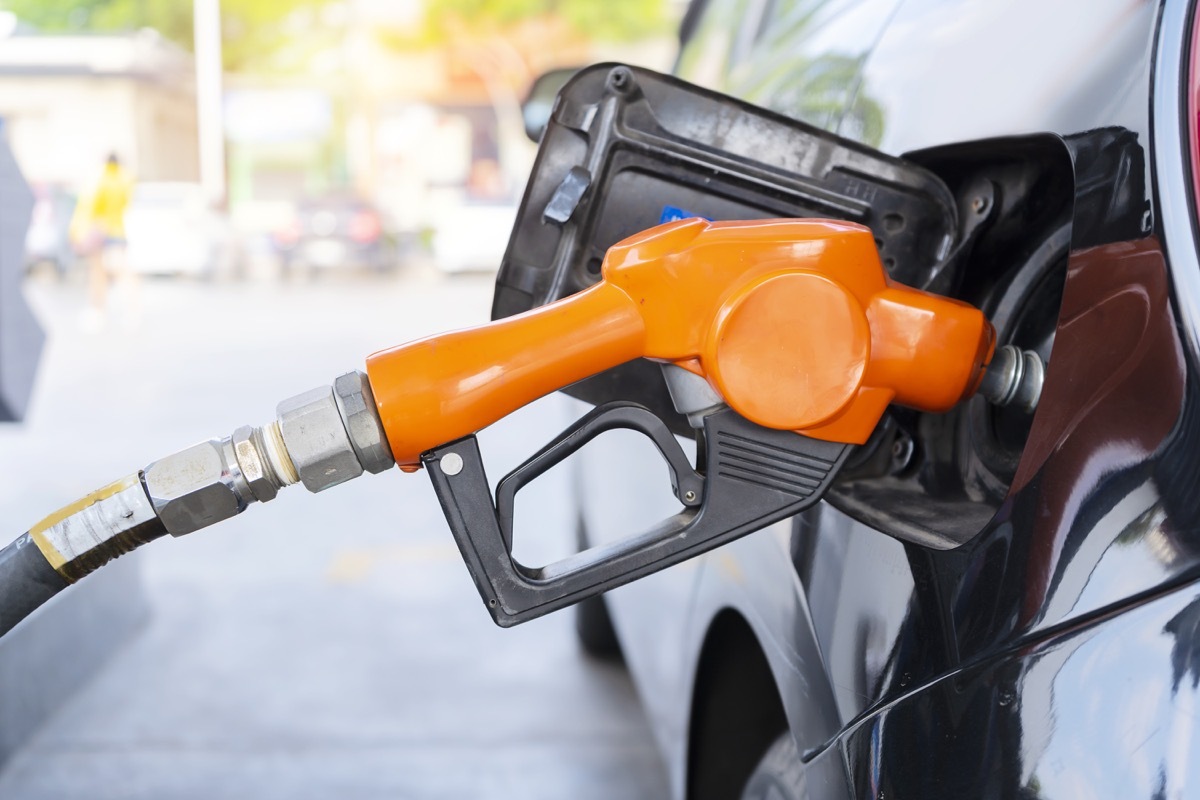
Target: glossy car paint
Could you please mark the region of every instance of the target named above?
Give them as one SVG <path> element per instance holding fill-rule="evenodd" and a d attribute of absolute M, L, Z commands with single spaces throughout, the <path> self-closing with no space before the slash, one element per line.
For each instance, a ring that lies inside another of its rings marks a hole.
<path fill-rule="evenodd" d="M 901 542 L 830 505 L 610 594 L 609 601 L 626 656 L 667 762 L 675 797 L 686 797 L 697 676 L 714 623 L 735 614 L 750 628 L 770 667 L 792 733 L 805 757 L 813 797 L 1174 797 L 1196 792 L 1200 745 L 1193 731 L 1200 667 L 1200 539 L 1200 404 L 1195 391 L 1200 354 L 1200 293 L 1182 107 L 1190 14 L 1187 1 L 1082 0 L 994 4 L 931 0 L 756 3 L 713 0 L 680 64 L 683 74 L 898 154 L 954 142 L 1049 132 L 1065 138 L 1062 155 L 1076 172 L 1072 240 L 1044 395 L 1008 494 L 990 521 L 966 543 L 946 551 Z M 619 537 L 672 510 L 661 466 L 617 436 L 595 442 L 583 466 L 580 497 L 591 540 Z M 1143 158 L 1114 163 L 1146 165 L 1144 181 L 1104 173 L 1113 163 L 1091 157 L 1079 133 L 1118 128 Z M 1091 188 L 1114 179 L 1142 195 L 1099 203 Z M 840 66 L 834 101 L 827 83 L 805 94 L 820 65 Z M 769 86 L 745 77 L 771 74 Z"/>

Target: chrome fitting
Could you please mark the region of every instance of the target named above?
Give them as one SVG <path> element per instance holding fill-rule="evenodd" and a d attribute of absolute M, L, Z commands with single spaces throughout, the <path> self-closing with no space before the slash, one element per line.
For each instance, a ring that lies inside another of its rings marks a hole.
<path fill-rule="evenodd" d="M 980 383 L 977 393 L 992 403 L 1001 407 L 1012 405 L 1025 412 L 1032 413 L 1037 407 L 1044 383 L 1045 365 L 1037 353 L 1007 344 L 996 349 Z"/>
<path fill-rule="evenodd" d="M 363 469 L 373 474 L 377 474 L 391 468 L 395 463 L 388 443 L 367 376 L 358 370 L 338 376 L 333 385 L 335 399 L 338 409 L 354 450 Z"/>
<path fill-rule="evenodd" d="M 166 530 L 174 536 L 187 534 L 237 515 L 256 499 L 239 465 L 231 437 L 220 440 L 211 440 L 199 443 L 154 462 L 144 469 L 144 478 L 147 494 Z"/>
<path fill-rule="evenodd" d="M 240 514 L 250 503 L 272 501 L 283 487 L 299 482 L 315 493 L 363 474 L 365 468 L 378 473 L 394 464 L 366 376 L 354 371 L 338 378 L 334 387 L 324 386 L 282 401 L 277 408 L 277 420 L 258 428 L 243 426 L 224 439 L 201 442 L 150 464 L 144 471 L 145 494 L 166 531 L 178 537 Z"/>
<path fill-rule="evenodd" d="M 234 431 L 231 438 L 235 457 L 243 477 L 255 499 L 261 502 L 267 502 L 275 498 L 278 492 L 285 484 L 271 464 L 266 455 L 266 448 L 262 429 L 243 426 Z"/>
<path fill-rule="evenodd" d="M 277 406 L 277 415 L 283 442 L 302 483 L 311 492 L 319 492 L 361 475 L 364 470 L 342 418 L 332 387 L 322 386 L 283 401 Z"/>

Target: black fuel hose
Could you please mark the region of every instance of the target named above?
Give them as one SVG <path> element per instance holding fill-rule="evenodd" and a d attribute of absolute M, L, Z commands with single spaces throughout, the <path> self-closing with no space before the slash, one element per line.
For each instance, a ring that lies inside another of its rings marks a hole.
<path fill-rule="evenodd" d="M 29 534 L 25 533 L 0 550 L 0 636 L 4 635 L 37 608 L 70 584 L 49 563 Z"/>
<path fill-rule="evenodd" d="M 138 471 L 83 497 L 48 516 L 0 551 L 0 636 L 4 635 L 54 595 L 117 557 L 166 534 L 166 529 L 149 499 Z"/>

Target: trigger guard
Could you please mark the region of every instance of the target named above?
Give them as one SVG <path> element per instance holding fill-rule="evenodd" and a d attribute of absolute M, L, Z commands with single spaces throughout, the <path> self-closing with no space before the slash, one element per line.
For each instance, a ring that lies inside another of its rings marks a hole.
<path fill-rule="evenodd" d="M 703 503 L 704 479 L 693 468 L 682 448 L 664 422 L 644 406 L 626 401 L 616 401 L 599 406 L 587 414 L 502 479 L 496 488 L 496 506 L 497 518 L 506 548 L 511 555 L 512 549 L 516 494 L 534 480 L 575 453 L 599 435 L 608 431 L 622 429 L 635 431 L 649 438 L 665 461 L 669 470 L 673 494 L 687 507 L 697 507 Z"/>
<path fill-rule="evenodd" d="M 509 535 L 504 534 L 475 436 L 470 436 L 443 445 L 420 455 L 471 578 L 495 623 L 508 628 L 612 589 L 694 557 L 801 511 L 819 501 L 844 463 L 850 446 L 760 427 L 727 408 L 704 417 L 703 478 L 687 465 L 682 450 L 660 421 L 642 407 L 625 403 L 598 408 L 503 480 L 498 490 L 505 506 Z M 697 506 L 688 507 L 647 529 L 541 567 L 526 567 L 513 560 L 511 550 L 512 500 L 518 489 L 582 446 L 602 430 L 631 426 L 650 435 L 673 467 L 684 495 L 693 480 L 701 479 L 703 494 Z"/>

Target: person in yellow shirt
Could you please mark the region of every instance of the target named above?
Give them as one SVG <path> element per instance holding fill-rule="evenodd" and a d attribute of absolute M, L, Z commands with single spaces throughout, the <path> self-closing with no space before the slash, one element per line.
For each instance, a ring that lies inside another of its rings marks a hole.
<path fill-rule="evenodd" d="M 113 154 L 108 157 L 101 175 L 92 191 L 81 196 L 77 203 L 70 227 L 70 238 L 77 252 L 84 257 L 88 265 L 89 304 L 84 317 L 84 327 L 97 328 L 103 323 L 109 283 L 113 279 L 133 281 L 126 268 L 125 247 L 126 243 L 125 214 L 129 204 L 133 181 L 121 165 L 117 156 Z"/>

